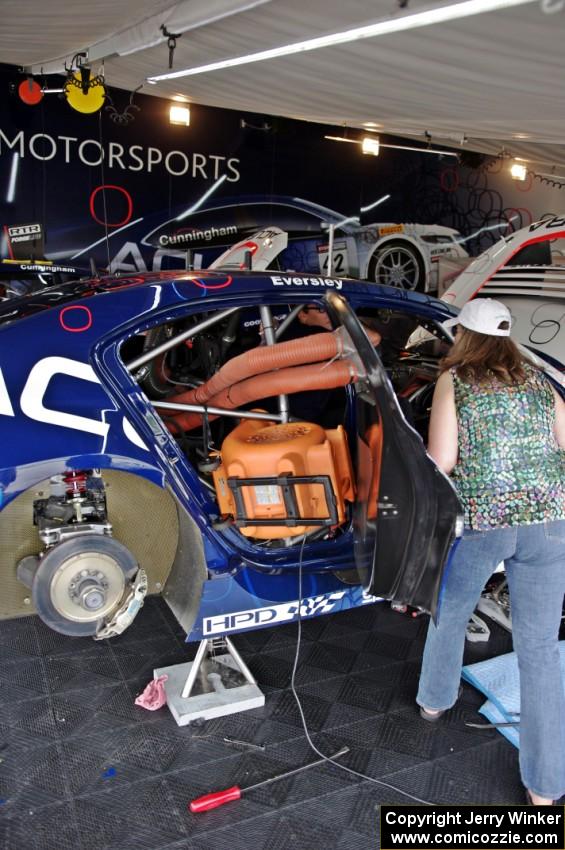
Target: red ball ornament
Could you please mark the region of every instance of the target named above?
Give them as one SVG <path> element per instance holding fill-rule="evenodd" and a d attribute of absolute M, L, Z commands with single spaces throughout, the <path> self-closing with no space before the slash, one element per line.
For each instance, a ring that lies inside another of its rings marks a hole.
<path fill-rule="evenodd" d="M 41 86 L 36 81 L 31 78 L 27 78 L 21 82 L 18 88 L 18 93 L 21 100 L 28 105 L 36 105 L 43 99 L 43 92 Z"/>

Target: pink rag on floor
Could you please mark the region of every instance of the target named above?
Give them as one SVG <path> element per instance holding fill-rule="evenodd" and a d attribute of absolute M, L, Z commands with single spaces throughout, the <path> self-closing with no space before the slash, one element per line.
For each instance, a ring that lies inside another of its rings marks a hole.
<path fill-rule="evenodd" d="M 135 704 L 151 711 L 159 709 L 166 704 L 166 696 L 164 687 L 164 683 L 169 677 L 165 674 L 153 680 L 148 684 L 144 690 L 135 700 Z"/>

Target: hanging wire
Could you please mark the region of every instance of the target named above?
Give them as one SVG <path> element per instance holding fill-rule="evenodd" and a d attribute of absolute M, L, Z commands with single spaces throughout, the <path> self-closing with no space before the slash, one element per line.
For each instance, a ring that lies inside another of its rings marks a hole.
<path fill-rule="evenodd" d="M 101 159 L 100 166 L 101 172 L 102 192 L 104 216 L 105 238 L 107 258 L 107 272 L 110 273 L 110 264 L 111 266 L 110 252 L 109 235 L 107 209 L 106 188 L 105 178 L 104 157 L 103 137 L 102 128 L 102 110 L 100 110 L 98 114 L 99 132 L 99 140 L 101 152 Z"/>
<path fill-rule="evenodd" d="M 47 230 L 46 223 L 47 219 L 46 212 L 46 191 L 47 181 L 46 158 L 43 158 L 42 163 L 42 220 L 44 235 L 44 255 L 47 242 Z M 40 106 L 41 123 L 43 136 L 45 137 L 45 109 L 44 100 L 42 99 Z"/>
<path fill-rule="evenodd" d="M 317 755 L 338 768 L 352 775 L 398 793 L 416 802 L 426 805 L 436 805 L 431 802 L 418 797 L 392 784 L 375 778 L 342 764 L 321 752 L 314 743 L 310 734 L 302 705 L 296 689 L 296 676 L 300 654 L 302 635 L 302 574 L 304 546 L 306 542 L 306 536 L 304 536 L 299 555 L 298 578 L 298 602 L 297 623 L 298 629 L 296 647 L 291 678 L 291 690 L 297 705 L 306 739 L 310 747 Z"/>
<path fill-rule="evenodd" d="M 106 99 L 109 103 L 103 108 L 108 114 L 111 121 L 121 126 L 125 126 L 134 121 L 135 117 L 134 112 L 140 112 L 142 108 L 133 102 L 134 96 L 143 87 L 143 83 L 135 89 L 131 91 L 129 101 L 125 107 L 120 113 L 116 108 L 112 97 L 106 88 Z"/>

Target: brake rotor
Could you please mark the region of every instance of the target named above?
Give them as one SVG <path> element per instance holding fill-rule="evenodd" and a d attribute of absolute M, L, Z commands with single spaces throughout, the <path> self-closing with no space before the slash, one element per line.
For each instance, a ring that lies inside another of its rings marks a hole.
<path fill-rule="evenodd" d="M 86 622 L 106 616 L 116 607 L 125 590 L 125 576 L 116 560 L 112 557 L 98 553 L 86 552 L 69 558 L 57 569 L 51 580 L 50 594 L 54 607 L 64 618 L 78 622 Z"/>
<path fill-rule="evenodd" d="M 94 635 L 104 619 L 108 618 L 118 607 L 128 587 L 128 583 L 137 572 L 138 564 L 130 551 L 114 538 L 93 534 L 88 534 L 68 539 L 49 549 L 41 559 L 33 578 L 32 591 L 33 600 L 39 615 L 47 625 L 61 633 L 76 636 Z"/>

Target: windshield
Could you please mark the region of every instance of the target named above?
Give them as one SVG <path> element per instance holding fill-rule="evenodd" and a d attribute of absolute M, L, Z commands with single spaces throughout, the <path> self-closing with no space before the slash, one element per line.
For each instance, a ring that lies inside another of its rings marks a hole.
<path fill-rule="evenodd" d="M 75 279 L 78 276 L 69 273 L 53 272 L 48 271 L 39 273 L 38 272 L 27 275 L 19 271 L 10 275 L 0 275 L 0 301 L 21 297 L 37 291 Z"/>

